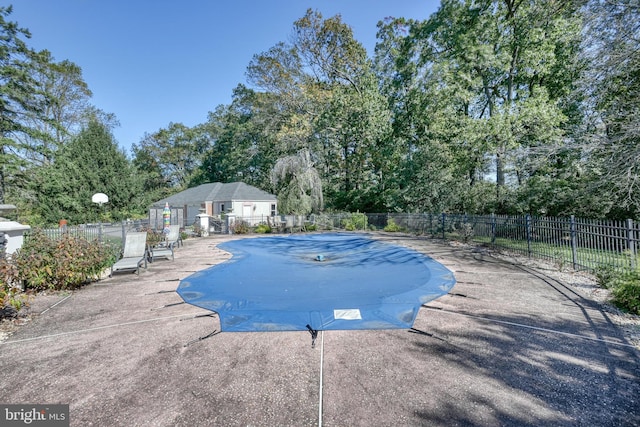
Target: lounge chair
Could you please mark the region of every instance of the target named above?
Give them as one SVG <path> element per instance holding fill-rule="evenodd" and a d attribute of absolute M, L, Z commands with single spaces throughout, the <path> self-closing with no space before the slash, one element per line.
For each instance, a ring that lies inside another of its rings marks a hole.
<path fill-rule="evenodd" d="M 173 248 L 178 247 L 182 244 L 182 240 L 180 234 L 180 226 L 178 225 L 171 225 L 170 230 L 166 238 L 166 243 L 167 245 L 172 247 Z"/>
<path fill-rule="evenodd" d="M 115 271 L 135 271 L 139 275 L 140 266 L 144 263 L 145 270 L 147 267 L 147 246 L 146 242 L 147 236 L 147 232 L 131 232 L 126 234 L 123 252 L 123 257 L 111 266 L 110 278 Z"/>
<path fill-rule="evenodd" d="M 165 239 L 150 249 L 150 258 L 152 263 L 155 258 L 163 257 L 169 259 L 174 260 L 174 248 L 178 246 L 180 241 L 180 230 L 179 225 L 171 225 L 169 229 L 169 233 L 166 235 Z"/>

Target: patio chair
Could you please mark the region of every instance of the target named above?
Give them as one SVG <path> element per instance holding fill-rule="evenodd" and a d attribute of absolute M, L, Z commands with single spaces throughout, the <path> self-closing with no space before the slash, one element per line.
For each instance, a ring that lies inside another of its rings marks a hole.
<path fill-rule="evenodd" d="M 150 259 L 152 263 L 155 258 L 163 257 L 169 259 L 174 260 L 174 248 L 178 246 L 180 239 L 180 232 L 179 225 L 170 225 L 169 231 L 164 240 L 160 242 L 156 245 L 150 248 Z"/>
<path fill-rule="evenodd" d="M 110 278 L 115 271 L 134 271 L 139 275 L 140 267 L 144 261 L 145 270 L 147 267 L 147 246 L 146 242 L 147 236 L 147 232 L 131 232 L 126 234 L 122 258 L 112 265 L 109 276 Z"/>
<path fill-rule="evenodd" d="M 178 225 L 172 225 L 171 224 L 169 233 L 167 234 L 166 241 L 167 246 L 169 246 L 173 248 L 178 247 L 182 244 L 182 241 L 180 233 L 180 226 Z"/>

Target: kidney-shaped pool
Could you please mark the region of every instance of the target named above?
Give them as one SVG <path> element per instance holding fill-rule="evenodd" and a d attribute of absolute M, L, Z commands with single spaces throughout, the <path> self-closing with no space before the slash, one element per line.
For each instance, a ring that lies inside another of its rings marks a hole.
<path fill-rule="evenodd" d="M 363 234 L 333 233 L 329 234 L 306 234 L 249 238 L 227 242 L 217 246 L 233 255 L 230 260 L 194 274 L 181 281 L 177 291 L 185 302 L 218 313 L 222 331 L 290 331 L 305 330 L 410 329 L 413 324 L 421 305 L 448 293 L 456 281 L 451 271 L 428 256 L 408 248 L 375 240 Z"/>

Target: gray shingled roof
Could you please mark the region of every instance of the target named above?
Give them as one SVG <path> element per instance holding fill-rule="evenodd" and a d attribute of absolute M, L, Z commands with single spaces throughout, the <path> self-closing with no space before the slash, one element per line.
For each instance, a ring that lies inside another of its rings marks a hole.
<path fill-rule="evenodd" d="M 225 183 L 215 182 L 217 183 L 209 183 L 187 189 L 181 192 L 153 203 L 152 206 L 157 207 L 162 207 L 167 203 L 172 206 L 197 205 L 207 201 L 215 202 L 234 201 L 276 201 L 276 196 L 254 187 L 241 182 Z"/>

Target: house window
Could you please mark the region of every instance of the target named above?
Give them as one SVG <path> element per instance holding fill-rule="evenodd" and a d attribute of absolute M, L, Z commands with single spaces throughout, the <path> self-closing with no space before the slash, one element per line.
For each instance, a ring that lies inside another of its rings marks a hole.
<path fill-rule="evenodd" d="M 220 211 L 221 213 L 225 211 L 225 206 L 224 204 L 220 204 Z"/>
<path fill-rule="evenodd" d="M 271 216 L 276 216 L 276 204 L 271 204 Z"/>

